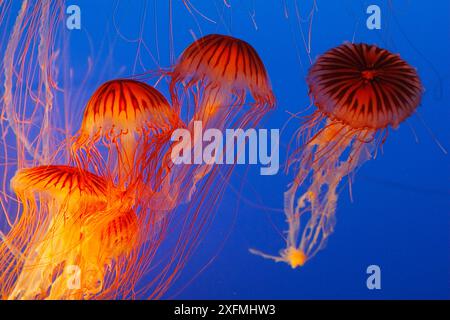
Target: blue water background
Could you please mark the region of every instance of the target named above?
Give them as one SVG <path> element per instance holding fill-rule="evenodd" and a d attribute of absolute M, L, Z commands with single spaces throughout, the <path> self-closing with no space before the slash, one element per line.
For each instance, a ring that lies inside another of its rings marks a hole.
<path fill-rule="evenodd" d="M 426 125 L 416 116 L 392 131 L 377 158 L 365 164 L 357 174 L 353 186 L 353 203 L 346 188 L 341 192 L 337 210 L 337 225 L 324 250 L 302 268 L 293 270 L 287 264 L 278 264 L 250 254 L 247 249 L 254 247 L 275 254 L 285 245 L 279 233 L 286 228 L 283 213 L 265 208 L 282 209 L 283 193 L 292 176 L 286 176 L 282 170 L 275 176 L 259 176 L 259 166 L 237 168 L 223 199 L 220 203 L 212 226 L 183 272 L 178 282 L 167 294 L 166 298 L 206 299 L 291 299 L 342 298 L 371 299 L 394 298 L 449 298 L 450 157 L 441 151 L 428 131 L 427 126 L 443 145 L 450 149 L 450 64 L 450 2 L 446 0 L 420 1 L 395 1 L 391 8 L 386 1 L 318 1 L 312 28 L 311 55 L 313 59 L 328 49 L 348 41 L 373 43 L 397 53 L 418 69 L 425 91 L 419 112 Z M 173 20 L 174 52 L 177 56 L 192 40 L 192 34 L 225 33 L 244 39 L 255 47 L 267 67 L 278 102 L 277 109 L 266 116 L 261 126 L 267 128 L 282 128 L 289 119 L 289 114 L 304 110 L 310 102 L 304 79 L 310 63 L 296 18 L 294 1 L 229 1 L 231 8 L 226 7 L 221 0 L 192 1 L 198 10 L 216 22 L 210 22 L 195 13 L 191 15 L 181 1 L 173 1 Z M 68 31 L 71 57 L 76 79 L 73 89 L 82 81 L 88 55 L 94 58 L 94 64 L 90 79 L 82 89 L 88 96 L 102 81 L 170 64 L 168 1 L 119 1 L 117 5 L 112 1 L 73 0 L 66 4 L 78 4 L 82 11 L 82 31 Z M 382 29 L 370 31 L 365 27 L 366 9 L 369 4 L 378 4 L 382 10 Z M 366 267 L 372 264 L 380 265 L 382 274 L 382 290 L 368 290 L 366 286 Z M 292 119 L 281 135 L 281 156 L 284 163 L 287 143 L 301 122 Z M 157 63 L 141 48 L 143 66 L 134 67 L 140 31 L 149 49 L 156 58 Z M 74 129 L 79 125 L 84 99 L 72 105 Z M 299 14 L 306 20 L 313 1 L 298 1 Z M 301 28 L 308 37 L 308 22 L 301 22 Z M 290 15 L 286 19 L 284 2 Z"/>

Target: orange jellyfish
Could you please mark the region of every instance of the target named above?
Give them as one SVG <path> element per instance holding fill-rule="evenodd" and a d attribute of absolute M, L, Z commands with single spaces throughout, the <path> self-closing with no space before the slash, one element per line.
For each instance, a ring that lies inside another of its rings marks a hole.
<path fill-rule="evenodd" d="M 108 181 L 91 173 L 70 166 L 45 166 L 19 170 L 10 183 L 23 210 L 20 220 L 11 229 L 0 246 L 1 292 L 2 298 L 15 299 L 83 299 L 117 290 L 118 283 L 126 285 L 128 263 L 132 263 L 138 240 L 138 218 L 131 208 L 132 200 L 127 201 Z"/>
<path fill-rule="evenodd" d="M 215 117 L 225 120 L 227 116 L 231 116 L 241 110 L 237 109 L 245 104 L 247 90 L 249 90 L 254 100 L 254 107 L 258 108 L 260 113 L 265 108 L 274 106 L 275 100 L 265 66 L 255 49 L 245 41 L 230 36 L 211 34 L 197 40 L 184 50 L 180 57 L 171 74 L 170 90 L 174 101 L 178 101 L 180 94 L 176 93 L 177 85 L 181 85 L 183 92 L 193 91 L 194 97 L 194 114 L 193 119 L 207 121 Z"/>
<path fill-rule="evenodd" d="M 182 113 L 190 116 L 188 128 L 194 138 L 190 146 L 194 150 L 196 145 L 201 144 L 202 137 L 194 133 L 195 127 L 200 125 L 204 129 L 211 128 L 222 130 L 231 125 L 235 128 L 255 127 L 260 120 L 275 104 L 275 100 L 265 66 L 255 49 L 245 41 L 230 36 L 211 34 L 197 40 L 185 49 L 171 72 L 170 90 L 174 107 L 186 106 Z M 213 165 L 207 164 L 198 167 L 190 174 L 181 174 L 182 177 L 190 177 L 187 199 L 189 200 L 196 189 L 196 184 L 212 170 Z M 253 103 L 248 102 L 246 98 L 248 91 L 253 98 Z M 249 109 L 243 109 L 246 104 L 251 105 Z"/>
<path fill-rule="evenodd" d="M 337 188 L 342 179 L 348 175 L 351 183 L 351 175 L 366 161 L 376 156 L 377 149 L 387 136 L 389 127 L 395 128 L 413 113 L 420 103 L 423 90 L 417 71 L 399 56 L 374 45 L 346 43 L 328 51 L 318 58 L 309 71 L 307 79 L 311 97 L 318 109 L 306 120 L 306 128 L 299 133 L 307 142 L 293 156 L 293 161 L 298 164 L 296 177 L 284 195 L 284 206 L 286 218 L 289 227 L 286 240 L 286 248 L 281 251 L 279 256 L 269 255 L 253 249 L 250 252 L 278 262 L 285 262 L 293 268 L 302 266 L 320 250 L 324 247 L 328 238 L 334 229 L 336 204 L 338 197 Z"/>
<path fill-rule="evenodd" d="M 161 218 L 169 216 L 168 211 L 176 206 L 172 200 L 170 192 L 161 188 L 161 184 L 171 169 L 172 163 L 170 159 L 170 138 L 173 131 L 185 126 L 178 113 L 169 103 L 161 93 L 154 88 L 146 84 L 135 80 L 117 79 L 105 83 L 96 90 L 86 107 L 81 128 L 75 139 L 73 150 L 75 163 L 85 169 L 91 168 L 96 172 L 112 181 L 118 189 L 122 190 L 121 197 L 131 200 L 131 206 L 139 217 L 139 233 L 148 235 L 141 239 L 139 261 L 137 265 L 129 264 L 129 268 L 135 268 L 135 281 L 148 269 L 153 258 L 165 236 L 168 226 L 168 221 Z M 102 159 L 106 153 L 106 160 Z M 111 201 L 123 201 L 121 199 Z"/>
<path fill-rule="evenodd" d="M 184 126 L 178 115 L 163 95 L 156 89 L 142 82 L 128 79 L 116 79 L 105 83 L 96 90 L 90 99 L 85 109 L 81 127 L 72 146 L 74 158 L 79 167 L 86 168 L 92 167 L 95 173 L 105 174 L 114 178 L 122 188 L 136 180 L 130 181 L 132 177 L 142 176 L 140 164 L 144 162 L 147 167 L 151 165 L 149 155 L 156 157 L 164 153 L 161 149 L 169 140 L 172 130 Z M 155 166 L 161 159 L 152 158 L 152 165 Z M 102 152 L 99 143 L 107 148 L 107 152 Z M 153 152 L 150 152 L 149 148 L 153 148 Z M 156 167 L 151 168 L 156 171 Z"/>

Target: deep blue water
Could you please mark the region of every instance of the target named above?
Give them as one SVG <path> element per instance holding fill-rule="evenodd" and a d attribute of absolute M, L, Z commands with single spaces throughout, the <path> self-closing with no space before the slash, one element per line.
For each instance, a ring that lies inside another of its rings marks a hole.
<path fill-rule="evenodd" d="M 259 176 L 259 167 L 238 167 L 229 184 L 239 190 L 242 185 L 242 176 L 247 176 L 241 196 L 247 201 L 239 201 L 233 189 L 227 189 L 210 230 L 186 267 L 179 280 L 166 297 L 193 299 L 305 299 L 352 298 L 361 299 L 450 298 L 450 241 L 449 237 L 450 191 L 450 157 L 441 151 L 427 128 L 450 150 L 450 64 L 450 2 L 446 0 L 422 1 L 393 1 L 395 6 L 389 7 L 387 1 L 338 1 L 318 0 L 312 25 L 311 58 L 345 41 L 373 43 L 397 53 L 417 68 L 426 91 L 419 112 L 396 130 L 392 130 L 377 159 L 368 162 L 359 170 L 353 185 L 353 203 L 346 187 L 341 193 L 337 210 L 337 226 L 325 249 L 300 269 L 293 270 L 285 264 L 277 264 L 250 254 L 247 249 L 254 247 L 275 254 L 285 245 L 278 231 L 286 228 L 283 213 L 260 208 L 282 208 L 282 196 L 291 177 L 281 171 L 275 176 Z M 280 128 L 286 124 L 290 112 L 298 112 L 308 107 L 309 99 L 304 79 L 310 64 L 298 24 L 293 0 L 279 1 L 229 1 L 231 8 L 225 7 L 222 0 L 192 1 L 199 11 L 216 22 L 210 22 L 196 13 L 190 14 L 180 0 L 173 3 L 173 20 L 174 52 L 177 56 L 192 40 L 192 34 L 225 33 L 244 39 L 256 48 L 267 67 L 278 102 L 277 109 L 264 118 L 261 127 Z M 138 73 L 160 66 L 170 66 L 168 2 L 132 0 L 132 5 L 120 0 L 116 11 L 112 1 L 72 0 L 66 4 L 78 4 L 82 11 L 82 31 L 70 31 L 70 50 L 76 77 L 81 78 L 88 55 L 96 57 L 91 79 L 82 90 L 91 93 L 99 83 L 114 77 Z M 365 25 L 367 7 L 370 3 L 380 5 L 382 12 L 382 30 L 368 30 Z M 373 263 L 381 267 L 382 290 L 368 290 L 366 286 L 366 268 Z M 139 37 L 141 29 L 143 39 L 158 62 L 154 63 L 148 52 L 141 48 L 143 66 L 133 67 L 139 43 L 125 40 Z M 281 157 L 285 161 L 286 145 L 301 121 L 292 120 L 281 136 Z M 306 20 L 313 1 L 298 0 L 299 15 Z M 78 127 L 82 106 L 73 105 L 74 127 Z M 308 22 L 301 22 L 302 31 L 308 36 Z M 200 274 L 199 271 L 212 257 L 216 257 Z M 287 20 L 283 3 L 284 1 L 290 16 Z M 107 60 L 110 49 L 112 59 Z M 103 65 L 108 66 L 102 74 Z"/>

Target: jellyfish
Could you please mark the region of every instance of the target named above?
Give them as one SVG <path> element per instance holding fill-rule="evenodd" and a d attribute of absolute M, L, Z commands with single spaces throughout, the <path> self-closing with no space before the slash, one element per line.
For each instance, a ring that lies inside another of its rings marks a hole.
<path fill-rule="evenodd" d="M 177 84 L 183 83 L 182 87 L 184 91 L 193 90 L 195 96 L 194 119 L 207 121 L 215 117 L 225 118 L 235 112 L 237 108 L 244 105 L 247 90 L 249 90 L 254 99 L 254 107 L 262 109 L 274 106 L 275 100 L 265 66 L 255 49 L 245 41 L 230 36 L 211 34 L 197 40 L 184 50 L 174 68 L 170 85 L 173 100 L 177 102 L 179 95 L 175 94 Z"/>
<path fill-rule="evenodd" d="M 255 49 L 248 42 L 229 36 L 214 34 L 210 34 L 195 41 L 184 50 L 170 73 L 170 90 L 174 107 L 187 106 L 181 113 L 191 116 L 187 127 L 195 138 L 190 147 L 194 150 L 195 146 L 202 143 L 200 136 L 193 134 L 196 123 L 200 123 L 204 129 L 211 128 L 222 130 L 231 124 L 236 128 L 254 127 L 268 111 L 274 107 L 275 100 L 268 75 L 264 64 Z M 189 177 L 187 200 L 191 198 L 196 189 L 197 183 L 210 173 L 213 168 L 212 164 L 206 164 L 196 168 L 191 174 L 179 174 L 183 177 Z M 248 103 L 246 97 L 249 91 L 253 99 L 253 103 Z M 251 107 L 247 111 L 243 108 L 247 102 Z"/>
<path fill-rule="evenodd" d="M 299 137 L 305 140 L 305 144 L 293 153 L 289 166 L 296 164 L 296 175 L 284 196 L 284 207 L 288 229 L 286 237 L 286 248 L 280 251 L 280 256 L 269 255 L 257 250 L 251 249 L 252 253 L 277 262 L 285 262 L 293 268 L 301 267 L 319 251 L 323 249 L 335 225 L 335 214 L 338 197 L 337 189 L 343 178 L 347 176 L 351 185 L 351 180 L 357 168 L 370 159 L 376 157 L 377 150 L 387 137 L 389 128 L 396 128 L 406 119 L 413 114 L 420 103 L 423 90 L 417 71 L 399 56 L 375 45 L 346 43 L 331 49 L 319 57 L 310 69 L 306 80 L 309 87 L 311 97 L 318 110 L 306 118 L 305 127 L 299 131 Z"/>
<path fill-rule="evenodd" d="M 267 73 L 263 63 L 256 51 L 248 43 L 232 37 L 220 35 L 210 35 L 196 41 L 186 48 L 168 74 L 170 80 L 169 87 L 173 105 L 185 120 L 187 130 L 191 138 L 183 152 L 191 152 L 195 154 L 195 148 L 203 142 L 201 135 L 196 135 L 195 128 L 200 124 L 205 129 L 223 130 L 227 128 L 244 128 L 256 126 L 262 117 L 274 107 L 275 100 Z M 150 298 L 159 298 L 167 289 L 170 284 L 177 279 L 186 262 L 197 247 L 202 236 L 210 224 L 220 201 L 234 166 L 218 166 L 214 163 L 175 163 L 160 187 L 160 191 L 151 197 L 150 208 L 164 208 L 167 212 L 166 216 L 172 217 L 171 232 L 174 244 L 167 253 L 168 259 L 161 267 L 161 271 L 152 283 L 155 287 L 151 294 Z M 248 91 L 253 98 L 252 104 L 247 97 Z M 175 142 L 184 145 L 184 140 Z"/>
<path fill-rule="evenodd" d="M 156 156 L 164 154 L 161 149 L 169 140 L 172 130 L 184 126 L 177 113 L 159 91 L 145 83 L 129 79 L 117 79 L 106 82 L 97 89 L 89 100 L 84 112 L 81 128 L 74 139 L 72 147 L 73 157 L 77 166 L 87 169 L 92 168 L 96 173 L 110 175 L 118 181 L 118 186 L 124 188 L 137 180 L 129 181 L 133 177 L 143 177 L 138 174 L 142 166 L 149 167 L 157 171 L 155 166 L 163 160 Z M 99 145 L 100 143 L 107 148 L 106 161 Z M 153 153 L 148 149 L 153 147 Z"/>
<path fill-rule="evenodd" d="M 1 292 L 2 298 L 17 299 L 87 299 L 117 287 L 117 283 L 129 279 L 126 275 L 127 266 L 123 262 L 131 259 L 138 243 L 138 217 L 132 209 L 132 199 L 128 199 L 108 181 L 98 176 L 75 167 L 55 165 L 29 168 L 18 171 L 11 181 L 11 186 L 15 193 L 22 208 L 21 218 L 12 228 L 0 245 Z M 110 271 L 114 265 L 114 272 Z M 73 279 L 78 275 L 79 279 Z"/>

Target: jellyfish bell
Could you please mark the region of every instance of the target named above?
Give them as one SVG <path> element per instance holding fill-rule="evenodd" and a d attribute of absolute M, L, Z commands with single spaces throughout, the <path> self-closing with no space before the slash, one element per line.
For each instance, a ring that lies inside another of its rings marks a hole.
<path fill-rule="evenodd" d="M 264 98 L 269 102 L 273 102 L 273 97 L 270 84 L 266 70 L 262 61 L 255 49 L 249 43 L 234 37 L 216 34 L 211 34 L 197 40 L 184 50 L 179 59 L 174 70 L 174 81 L 188 81 L 192 83 L 199 81 L 205 80 L 211 83 L 219 83 L 227 88 L 231 91 L 238 91 L 247 87 L 255 98 Z"/>
<path fill-rule="evenodd" d="M 9 233 L 14 242 L 18 242 L 15 247 L 21 249 L 26 245 L 20 241 L 31 240 L 37 229 L 47 227 L 51 220 L 70 219 L 75 220 L 86 217 L 91 214 L 106 207 L 112 189 L 108 181 L 87 171 L 68 166 L 58 165 L 50 165 L 19 170 L 11 180 L 11 187 L 17 197 L 22 210 L 19 220 Z"/>
<path fill-rule="evenodd" d="M 321 113 L 331 120 L 343 122 L 353 128 L 383 129 L 389 126 L 396 127 L 413 113 L 420 103 L 423 89 L 416 70 L 399 56 L 374 45 L 346 43 L 330 50 L 318 58 L 310 70 L 306 81 L 315 104 Z"/>
<path fill-rule="evenodd" d="M 80 135 L 86 135 L 94 139 L 98 136 L 110 138 L 118 137 L 122 134 L 145 131 L 155 134 L 165 133 L 178 123 L 178 116 L 171 107 L 169 103 L 163 95 L 156 89 L 142 82 L 130 79 L 115 79 L 107 82 L 100 86 L 94 93 L 90 99 L 85 109 L 81 128 Z"/>
<path fill-rule="evenodd" d="M 261 108 L 274 106 L 275 100 L 265 66 L 255 49 L 245 41 L 230 36 L 211 34 L 197 40 L 185 49 L 174 68 L 170 85 L 171 93 L 174 101 L 178 101 L 176 90 L 177 84 L 184 84 L 184 91 L 194 88 L 203 92 L 196 98 L 199 104 L 195 106 L 195 117 L 205 121 L 213 117 L 220 111 L 225 114 L 235 107 L 244 105 L 246 92 L 249 90 L 255 101 L 254 105 Z"/>
<path fill-rule="evenodd" d="M 297 174 L 284 195 L 285 212 L 288 228 L 285 248 L 295 248 L 304 255 L 306 261 L 311 258 L 324 247 L 329 236 L 334 231 L 336 206 L 338 198 L 337 188 L 344 177 L 348 176 L 350 184 L 352 176 L 357 168 L 376 155 L 377 149 L 384 141 L 390 128 L 397 128 L 399 124 L 412 115 L 420 103 L 423 90 L 417 71 L 399 56 L 374 45 L 345 43 L 322 54 L 309 70 L 307 81 L 312 99 L 317 108 L 313 114 L 307 117 L 305 125 L 299 132 L 306 142 L 300 152 L 295 152 L 290 164 L 296 168 Z M 251 251 L 256 254 L 277 261 L 283 261 L 292 265 L 292 259 L 283 250 L 281 256 L 270 256 L 256 250 Z"/>
<path fill-rule="evenodd" d="M 93 163 L 97 170 L 101 170 L 104 165 L 101 153 L 96 145 L 100 141 L 108 148 L 108 160 L 113 162 L 106 165 L 111 172 L 117 171 L 122 185 L 136 166 L 136 161 L 142 154 L 142 146 L 148 146 L 166 141 L 172 130 L 183 125 L 177 113 L 162 94 L 154 88 L 142 82 L 129 79 L 116 79 L 105 83 L 96 90 L 90 99 L 85 109 L 81 127 L 73 144 L 73 154 L 78 164 L 85 168 Z"/>
<path fill-rule="evenodd" d="M 19 170 L 11 180 L 11 188 L 17 195 L 21 195 L 35 193 L 47 193 L 61 202 L 69 197 L 78 201 L 89 201 L 93 200 L 101 202 L 106 202 L 108 193 L 109 183 L 104 179 L 96 175 L 78 168 L 62 165 L 49 165 Z"/>

